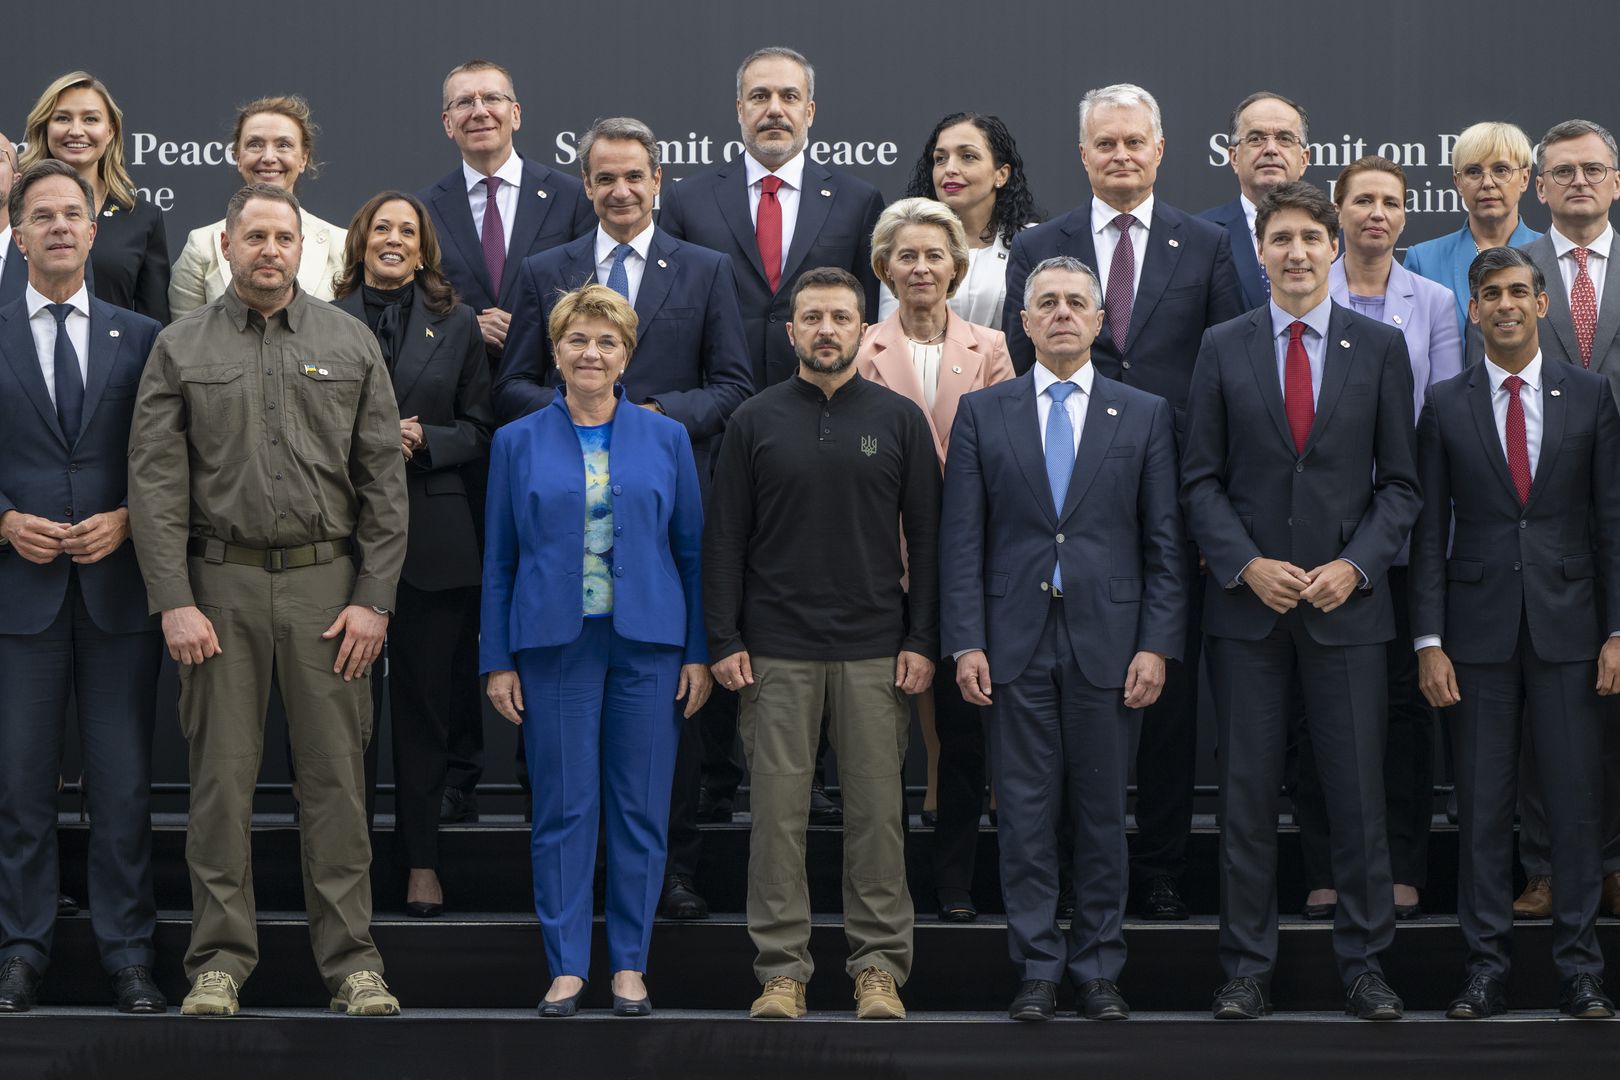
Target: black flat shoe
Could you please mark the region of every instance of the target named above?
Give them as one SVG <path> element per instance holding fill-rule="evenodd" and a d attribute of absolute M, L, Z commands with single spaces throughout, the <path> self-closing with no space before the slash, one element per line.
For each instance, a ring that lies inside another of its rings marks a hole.
<path fill-rule="evenodd" d="M 1312 904 L 1308 903 L 1302 906 L 1301 913 L 1306 920 L 1332 920 L 1336 914 L 1336 902 L 1324 903 Z"/>
<path fill-rule="evenodd" d="M 443 902 L 408 901 L 405 906 L 406 913 L 411 917 L 424 919 L 438 917 L 444 912 Z"/>
<path fill-rule="evenodd" d="M 554 1001 L 542 1000 L 537 1009 L 538 1016 L 542 1018 L 556 1018 L 571 1017 L 577 1014 L 580 1001 L 586 989 L 586 984 L 582 984 L 580 989 L 574 994 L 568 997 Z"/>
<path fill-rule="evenodd" d="M 119 970 L 114 976 L 114 996 L 117 1009 L 120 1013 L 141 1014 L 161 1014 L 167 1010 L 167 1000 L 156 984 L 149 969 L 142 965 L 131 965 Z"/>
<path fill-rule="evenodd" d="M 1056 986 L 1054 982 L 1043 980 L 1026 980 L 1021 982 L 1017 993 L 1009 1006 L 1009 1016 L 1011 1020 L 1036 1022 L 1054 1019 L 1056 1010 L 1055 997 Z"/>
<path fill-rule="evenodd" d="M 613 998 L 613 1015 L 621 1017 L 643 1017 L 652 1015 L 652 1009 L 649 996 L 636 999 L 625 998 L 615 994 Z"/>
<path fill-rule="evenodd" d="M 1373 1021 L 1389 1021 L 1402 1019 L 1404 1004 L 1401 999 L 1378 974 L 1367 972 L 1358 977 L 1347 992 L 1346 1013 L 1359 1019 Z"/>
<path fill-rule="evenodd" d="M 1408 905 L 1397 904 L 1393 907 L 1396 919 L 1400 921 L 1408 921 L 1420 917 L 1422 913 L 1421 902 Z"/>
<path fill-rule="evenodd" d="M 939 889 L 936 894 L 938 916 L 942 922 L 969 923 L 976 921 L 979 913 L 969 894 L 960 889 Z"/>
<path fill-rule="evenodd" d="M 920 813 L 920 822 L 923 827 L 932 829 L 937 827 L 937 811 L 924 809 Z"/>
<path fill-rule="evenodd" d="M 77 900 L 71 896 L 59 893 L 57 899 L 57 917 L 71 917 L 79 914 L 81 908 Z"/>
<path fill-rule="evenodd" d="M 1449 1005 L 1446 1014 L 1447 1018 L 1465 1020 L 1484 1019 L 1506 1011 L 1505 991 L 1501 982 L 1485 974 L 1476 973 L 1470 976 L 1464 987 Z"/>
<path fill-rule="evenodd" d="M 466 792 L 460 789 L 447 786 L 442 792 L 439 820 L 441 824 L 476 823 L 479 819 L 479 806 L 476 792 Z"/>

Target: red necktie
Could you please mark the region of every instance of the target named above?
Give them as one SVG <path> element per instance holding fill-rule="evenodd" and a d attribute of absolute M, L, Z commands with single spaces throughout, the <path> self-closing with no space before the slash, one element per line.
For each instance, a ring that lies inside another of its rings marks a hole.
<path fill-rule="evenodd" d="M 1505 446 L 1510 474 L 1522 505 L 1528 502 L 1531 486 L 1531 475 L 1527 447 L 1526 427 L 1523 403 L 1519 393 L 1520 388 L 1526 384 L 1517 375 L 1509 375 L 1502 384 L 1509 394 L 1505 428 Z"/>
<path fill-rule="evenodd" d="M 767 175 L 761 179 L 761 195 L 756 218 L 756 240 L 769 288 L 774 294 L 780 285 L 782 265 L 782 222 L 781 207 L 777 193 L 783 181 L 775 175 Z"/>
<path fill-rule="evenodd" d="M 1110 264 L 1105 307 L 1109 332 L 1116 349 L 1123 353 L 1132 315 L 1135 278 L 1135 262 L 1130 230 L 1137 220 L 1131 214 L 1120 214 L 1112 222 L 1120 234 Z"/>
<path fill-rule="evenodd" d="M 1578 272 L 1571 290 L 1570 299 L 1571 313 L 1583 366 L 1589 369 L 1597 319 L 1597 309 L 1594 285 L 1588 273 L 1587 262 L 1590 252 L 1588 248 L 1576 247 L 1571 252 L 1577 262 Z"/>
<path fill-rule="evenodd" d="M 496 196 L 501 183 L 500 178 L 491 176 L 484 179 L 487 192 L 481 234 L 481 243 L 493 294 L 499 297 L 506 258 L 506 245 L 503 224 Z"/>
<path fill-rule="evenodd" d="M 1302 321 L 1294 321 L 1289 328 L 1290 335 L 1285 358 L 1285 411 L 1297 453 L 1303 453 L 1314 419 L 1314 407 L 1311 370 L 1308 355 L 1303 342 L 1303 334 L 1307 326 Z"/>

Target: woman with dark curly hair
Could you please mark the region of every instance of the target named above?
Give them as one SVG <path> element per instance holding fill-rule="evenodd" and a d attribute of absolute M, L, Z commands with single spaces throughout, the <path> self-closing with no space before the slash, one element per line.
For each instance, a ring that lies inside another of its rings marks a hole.
<path fill-rule="evenodd" d="M 971 323 L 1000 329 L 1005 295 L 1005 273 L 1010 245 L 1018 230 L 1044 219 L 1028 188 L 1022 160 L 1007 126 L 994 115 L 958 111 L 943 118 L 933 129 L 916 164 L 904 196 L 936 199 L 951 208 L 963 223 L 969 245 L 969 268 L 950 301 L 951 310 Z M 880 296 L 880 318 L 888 318 L 899 305 L 885 287 Z"/>

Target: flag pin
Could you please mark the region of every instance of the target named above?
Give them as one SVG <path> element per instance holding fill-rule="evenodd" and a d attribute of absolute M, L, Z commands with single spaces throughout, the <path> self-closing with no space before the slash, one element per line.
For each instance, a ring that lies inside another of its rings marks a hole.
<path fill-rule="evenodd" d="M 1179 247 L 1179 241 L 1173 238 L 1172 238 L 1167 241 L 1170 247 Z"/>
<path fill-rule="evenodd" d="M 1561 390 L 1555 388 L 1550 390 L 1550 395 L 1555 397 L 1561 395 Z"/>
<path fill-rule="evenodd" d="M 667 268 L 667 262 L 662 259 L 658 259 L 657 265 L 661 268 Z"/>
<path fill-rule="evenodd" d="M 962 374 L 962 369 L 960 365 L 955 365 L 952 369 L 953 373 L 958 374 Z"/>
<path fill-rule="evenodd" d="M 1401 325 L 1403 320 L 1399 315 L 1392 316 L 1392 321 L 1397 325 Z"/>
<path fill-rule="evenodd" d="M 1351 343 L 1347 340 L 1341 339 L 1340 343 L 1339 343 L 1342 348 L 1350 348 Z"/>
<path fill-rule="evenodd" d="M 820 194 L 825 197 L 831 197 L 832 193 L 829 189 L 821 189 Z"/>
<path fill-rule="evenodd" d="M 433 332 L 430 327 L 425 327 L 425 333 L 426 337 L 431 338 L 435 336 Z"/>
<path fill-rule="evenodd" d="M 115 338 L 120 337 L 120 333 L 117 329 L 109 330 L 109 336 Z"/>
<path fill-rule="evenodd" d="M 546 190 L 538 190 L 537 194 L 540 198 L 544 199 L 548 197 Z"/>
<path fill-rule="evenodd" d="M 1117 416 L 1118 412 L 1116 408 L 1112 407 L 1108 407 L 1106 411 L 1109 416 Z"/>

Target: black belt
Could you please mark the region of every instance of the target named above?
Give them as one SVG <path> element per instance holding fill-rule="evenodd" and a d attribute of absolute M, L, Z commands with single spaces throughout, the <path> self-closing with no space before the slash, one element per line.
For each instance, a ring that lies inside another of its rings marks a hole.
<path fill-rule="evenodd" d="M 226 543 L 217 539 L 194 538 L 188 541 L 188 553 L 214 564 L 224 563 L 259 567 L 270 573 L 329 563 L 340 557 L 348 556 L 353 548 L 352 540 L 346 538 L 287 548 L 257 548 Z"/>

